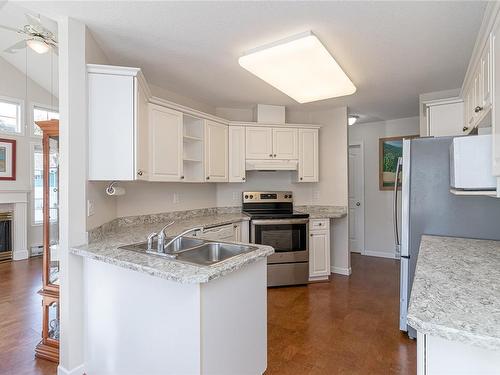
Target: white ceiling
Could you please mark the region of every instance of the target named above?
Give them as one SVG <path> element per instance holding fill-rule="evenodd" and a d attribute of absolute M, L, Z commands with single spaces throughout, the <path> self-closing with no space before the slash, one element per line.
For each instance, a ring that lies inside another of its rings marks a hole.
<path fill-rule="evenodd" d="M 56 97 L 58 96 L 58 57 L 51 51 L 42 55 L 35 52 L 29 48 L 20 50 L 15 53 L 6 53 L 4 50 L 22 40 L 23 36 L 14 32 L 0 28 L 0 58 L 4 59 L 24 74 L 28 73 L 28 77 Z M 21 28 L 28 23 L 24 13 L 34 13 L 18 5 L 19 3 L 6 2 L 0 1 L 0 25 L 11 27 L 16 29 Z M 45 17 L 41 17 L 42 24 L 57 36 L 57 23 Z M 19 83 L 23 85 L 26 83 Z"/>
<path fill-rule="evenodd" d="M 52 15 L 60 14 L 68 15 L 86 23 L 96 40 L 113 63 L 143 68 L 148 81 L 156 85 L 216 107 L 245 107 L 258 103 L 277 104 L 305 110 L 348 104 L 351 113 L 363 114 L 365 120 L 401 118 L 418 115 L 418 94 L 460 87 L 487 2 L 415 2 L 411 1 L 387 2 L 179 2 L 59 2 L 30 3 Z M 308 30 L 313 31 L 323 42 L 357 87 L 357 92 L 351 96 L 301 105 L 240 67 L 237 60 L 246 50 Z"/>

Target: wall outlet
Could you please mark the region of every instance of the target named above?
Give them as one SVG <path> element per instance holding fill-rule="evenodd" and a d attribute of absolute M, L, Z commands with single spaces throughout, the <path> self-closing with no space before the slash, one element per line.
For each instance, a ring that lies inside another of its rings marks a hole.
<path fill-rule="evenodd" d="M 232 201 L 235 202 L 239 202 L 240 200 L 240 196 L 242 195 L 238 192 L 234 191 L 232 195 Z"/>
<path fill-rule="evenodd" d="M 89 217 L 94 215 L 95 213 L 95 205 L 94 201 L 90 200 L 88 200 L 87 203 L 87 216 Z"/>
<path fill-rule="evenodd" d="M 180 202 L 180 197 L 179 193 L 175 192 L 173 194 L 173 204 L 179 204 Z"/>
<path fill-rule="evenodd" d="M 316 189 L 314 189 L 312 193 L 312 201 L 315 203 L 319 202 L 320 198 L 320 191 Z"/>

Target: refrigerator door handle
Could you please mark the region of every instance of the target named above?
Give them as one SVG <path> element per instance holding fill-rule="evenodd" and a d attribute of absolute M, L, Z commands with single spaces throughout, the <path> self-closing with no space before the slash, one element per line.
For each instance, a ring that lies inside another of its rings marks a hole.
<path fill-rule="evenodd" d="M 396 171 L 395 176 L 394 190 L 393 211 L 394 236 L 395 240 L 396 252 L 399 253 L 400 241 L 399 237 L 398 218 L 398 192 L 399 176 L 401 172 L 402 162 L 402 157 L 399 157 L 397 163 Z"/>

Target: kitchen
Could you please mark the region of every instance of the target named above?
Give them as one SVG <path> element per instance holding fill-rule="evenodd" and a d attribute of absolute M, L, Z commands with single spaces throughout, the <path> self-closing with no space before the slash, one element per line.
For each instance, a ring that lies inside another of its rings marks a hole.
<path fill-rule="evenodd" d="M 319 45 L 328 56 L 333 44 L 325 32 L 297 30 L 278 37 L 244 38 L 227 71 L 221 68 L 228 55 L 187 69 L 199 73 L 199 82 L 187 80 L 181 69 L 169 75 L 153 61 L 164 61 L 172 69 L 183 65 L 175 54 L 124 31 L 125 23 L 110 16 L 116 12 L 126 18 L 135 15 L 133 4 L 104 4 L 99 16 L 91 5 L 62 3 L 30 6 L 59 20 L 61 142 L 60 147 L 60 246 L 69 250 L 60 254 L 60 331 L 59 373 L 250 373 L 380 373 L 388 372 L 429 374 L 443 372 L 440 354 L 453 358 L 453 348 L 440 341 L 445 333 L 427 324 L 426 306 L 440 306 L 453 297 L 441 295 L 441 300 L 428 302 L 436 292 L 425 287 L 438 282 L 434 254 L 442 246 L 465 250 L 470 245 L 449 239 L 438 240 L 427 235 L 495 239 L 497 169 L 491 169 L 495 185 L 478 192 L 477 187 L 449 186 L 449 142 L 422 165 L 439 164 L 445 199 L 470 204 L 467 230 L 421 230 L 409 248 L 405 232 L 416 215 L 414 201 L 408 220 L 401 212 L 399 253 L 391 248 L 390 260 L 358 253 L 350 247 L 356 231 L 351 220 L 357 206 L 364 210 L 364 200 L 351 200 L 352 172 L 349 157 L 351 135 L 381 118 L 389 120 L 412 116 L 412 124 L 423 121 L 420 136 L 463 135 L 475 131 L 497 138 L 494 88 L 480 99 L 487 103 L 474 118 L 469 122 L 471 82 L 482 81 L 474 75 L 486 45 L 490 46 L 485 61 L 494 66 L 494 34 L 498 9 L 494 4 L 463 3 L 466 11 L 450 3 L 400 6 L 401 19 L 421 21 L 432 6 L 457 33 L 459 24 L 470 49 L 460 54 L 453 79 L 424 86 L 408 96 L 413 109 L 420 93 L 461 86 L 467 64 L 469 68 L 463 93 L 421 102 L 431 115 L 426 120 L 421 110 L 386 109 L 384 117 L 356 98 L 366 92 L 359 72 L 346 70 L 342 78 L 344 93 L 327 93 L 341 98 L 333 105 L 308 97 L 294 96 L 293 88 L 283 87 L 249 65 L 261 52 L 299 42 L 303 48 Z M 241 14 L 243 8 L 254 15 L 286 11 L 296 15 L 308 8 L 303 4 L 187 4 L 148 4 L 138 18 L 157 26 L 165 24 L 159 15 L 169 7 L 178 12 L 178 29 L 196 24 L 204 12 L 231 21 L 227 14 Z M 424 256 L 416 264 L 414 291 L 401 300 L 402 309 L 409 306 L 407 314 L 398 331 L 399 267 L 407 263 L 405 249 Z M 464 104 L 467 115 L 444 129 L 444 121 L 435 121 L 435 107 L 457 101 Z M 405 206 L 405 188 L 424 194 L 433 186 L 414 187 L 404 175 L 418 170 L 418 156 L 404 157 L 401 197 Z M 479 369 L 485 362 L 495 367 L 495 344 L 481 346 L 467 369 Z M 323 10 L 333 13 L 334 7 L 357 14 L 373 5 L 330 3 Z M 433 142 L 423 138 L 402 142 L 413 151 Z M 471 225 L 482 206 L 489 214 L 483 225 Z M 495 316 L 498 304 L 487 291 L 480 290 L 492 308 L 486 311 Z M 243 78 L 235 88 L 230 78 L 221 86 L 221 76 L 233 77 L 236 68 Z M 480 330 L 487 342 L 498 340 L 497 332 Z M 151 53 L 151 58 L 137 58 L 138 45 Z M 495 259 L 495 242 L 485 244 L 491 259 Z M 207 70 L 219 71 L 218 82 L 211 82 Z M 250 103 L 243 88 L 256 87 Z M 363 364 L 359 356 L 368 351 L 373 359 Z M 464 342 L 469 333 L 447 338 Z M 484 81 L 493 87 L 494 75 L 483 76 Z M 382 201 L 392 203 L 392 191 L 387 191 Z M 390 4 L 377 5 L 390 17 Z M 485 159 L 489 162 L 499 150 L 494 147 Z M 186 46 L 204 34 L 199 30 Z M 467 194 L 490 195 L 473 200 Z M 471 278 L 465 269 L 458 277 Z M 371 117 L 360 112 L 358 108 L 366 108 Z M 318 2 L 311 9 L 323 12 Z M 385 224 L 381 216 L 375 230 Z M 467 324 L 475 326 L 475 313 Z M 448 20 L 443 11 L 456 14 Z M 322 349 L 316 354 L 307 345 Z M 392 242 L 392 231 L 384 235 Z M 463 286 L 450 284 L 452 291 Z M 434 27 L 444 33 L 435 19 Z M 356 332 L 357 324 L 366 332 Z M 344 62 L 335 68 L 351 66 Z"/>

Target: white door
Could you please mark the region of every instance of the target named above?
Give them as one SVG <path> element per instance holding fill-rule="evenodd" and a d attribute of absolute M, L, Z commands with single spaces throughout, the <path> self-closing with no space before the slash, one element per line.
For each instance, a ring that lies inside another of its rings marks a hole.
<path fill-rule="evenodd" d="M 273 158 L 276 159 L 286 160 L 287 159 L 298 159 L 298 130 L 291 128 L 273 128 L 272 132 L 273 132 L 272 138 L 273 140 Z"/>
<path fill-rule="evenodd" d="M 324 230 L 320 231 L 310 231 L 309 249 L 310 253 L 309 274 L 310 279 L 312 279 L 323 276 L 328 276 L 330 273 L 330 249 L 329 230 Z"/>
<path fill-rule="evenodd" d="M 364 185 L 363 154 L 362 145 L 349 145 L 349 197 L 348 201 L 349 207 L 349 250 L 352 252 L 364 253 Z"/>
<path fill-rule="evenodd" d="M 318 135 L 318 129 L 299 129 L 298 136 L 299 149 L 298 176 L 298 182 L 319 182 L 319 158 Z"/>
<path fill-rule="evenodd" d="M 228 182 L 228 126 L 223 124 L 208 120 L 206 120 L 205 127 L 205 177 L 207 182 Z"/>
<path fill-rule="evenodd" d="M 150 168 L 148 175 L 150 181 L 181 181 L 183 176 L 183 113 L 150 103 L 149 119 L 149 152 Z"/>
<path fill-rule="evenodd" d="M 230 126 L 229 129 L 229 182 L 243 182 L 246 180 L 245 165 L 245 128 L 242 126 Z"/>
<path fill-rule="evenodd" d="M 268 159 L 272 159 L 273 152 L 272 129 L 267 127 L 246 127 L 245 144 L 246 142 L 246 159 L 261 160 Z"/>

